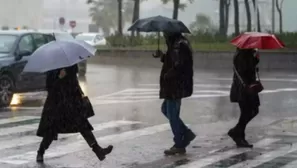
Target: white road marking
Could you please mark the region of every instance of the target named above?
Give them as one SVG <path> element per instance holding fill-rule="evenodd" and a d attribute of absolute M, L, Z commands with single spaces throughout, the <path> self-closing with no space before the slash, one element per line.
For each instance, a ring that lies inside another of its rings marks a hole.
<path fill-rule="evenodd" d="M 6 136 L 12 134 L 19 133 L 23 132 L 32 131 L 36 130 L 39 124 L 33 124 L 29 125 L 26 125 L 13 127 L 7 128 L 1 128 L 0 131 L 0 136 Z"/>
<path fill-rule="evenodd" d="M 3 124 L 13 123 L 14 122 L 19 122 L 27 120 L 35 119 L 39 119 L 41 117 L 31 116 L 16 116 L 18 117 L 13 117 L 5 119 L 1 119 L 0 122 L 1 126 Z"/>
<path fill-rule="evenodd" d="M 32 144 L 32 143 L 36 143 L 41 141 L 41 138 L 36 136 L 26 136 L 24 137 L 18 138 L 7 141 L 1 141 L 0 150 L 16 147 L 21 146 Z M 111 128 L 128 125 L 137 124 L 142 122 L 132 121 L 119 120 L 117 121 L 112 121 L 99 124 L 95 124 L 93 125 L 94 131 L 92 132 L 99 131 L 106 129 Z M 60 138 L 76 137 L 76 134 L 60 134 L 59 137 Z M 77 137 L 79 139 L 83 139 L 80 134 Z M 37 129 L 36 127 L 35 129 Z"/>
<path fill-rule="evenodd" d="M 231 84 L 227 85 L 215 84 L 194 84 L 194 87 L 210 88 L 231 88 Z M 160 84 L 137 84 L 140 86 L 155 86 L 159 87 Z"/>
<path fill-rule="evenodd" d="M 201 168 L 208 165 L 212 164 L 221 160 L 223 160 L 233 156 L 236 155 L 253 150 L 251 149 L 241 149 L 237 148 L 237 149 L 228 150 L 228 151 L 220 153 L 203 158 L 197 161 L 192 162 L 186 165 L 181 166 L 178 168 Z M 271 144 L 280 140 L 281 139 L 277 139 L 265 138 L 254 144 L 254 148 L 257 147 L 262 147 L 267 146 Z"/>
<path fill-rule="evenodd" d="M 150 135 L 169 130 L 170 128 L 169 124 L 160 124 L 162 125 L 158 125 L 141 129 L 133 131 L 129 131 L 118 134 L 110 135 L 98 138 L 97 139 L 100 144 L 105 143 L 111 144 L 123 141 L 134 139 L 139 137 L 144 136 Z M 80 151 L 88 148 L 88 146 L 84 140 L 80 140 L 76 142 L 66 145 L 55 147 L 48 149 L 48 150 L 45 155 L 45 158 L 49 158 L 60 157 L 60 156 Z M 0 163 L 5 163 L 17 165 L 25 164 L 34 161 L 36 156 L 36 151 L 31 151 L 23 154 L 17 155 L 12 156 L 0 159 Z"/>
<path fill-rule="evenodd" d="M 277 157 L 285 155 L 289 153 L 297 151 L 297 143 L 295 143 L 291 145 L 287 145 L 276 150 L 269 152 L 257 157 L 252 160 L 241 162 L 237 164 L 230 167 L 228 168 L 241 168 L 247 165 L 247 163 L 249 167 L 255 167 L 273 159 L 277 158 Z"/>
<path fill-rule="evenodd" d="M 270 81 L 275 82 L 273 81 L 278 82 L 297 82 L 297 79 L 287 78 L 261 78 L 262 81 Z M 215 80 L 230 81 L 232 81 L 232 78 L 208 78 L 206 79 Z"/>

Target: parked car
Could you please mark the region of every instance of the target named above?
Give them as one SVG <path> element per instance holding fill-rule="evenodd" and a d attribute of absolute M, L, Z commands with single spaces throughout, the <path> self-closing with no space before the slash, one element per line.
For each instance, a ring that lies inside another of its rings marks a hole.
<path fill-rule="evenodd" d="M 9 106 L 12 99 L 14 93 L 27 92 L 37 91 L 45 89 L 45 81 L 46 75 L 43 73 L 36 73 L 22 72 L 29 58 L 34 51 L 39 47 L 49 42 L 50 42 L 50 38 L 54 38 L 47 35 L 38 32 L 22 31 L 12 31 L 0 31 L 0 106 L 3 107 Z"/>
<path fill-rule="evenodd" d="M 107 41 L 106 41 L 105 37 L 104 37 L 101 35 L 97 33 L 82 33 L 78 34 L 75 38 L 78 40 L 83 40 L 88 43 L 92 45 L 93 46 L 102 46 L 107 45 Z"/>
<path fill-rule="evenodd" d="M 75 39 L 70 33 L 61 31 L 49 30 L 39 30 L 37 31 L 43 33 L 47 34 L 55 36 L 53 37 L 55 38 L 51 40 L 75 40 Z M 87 68 L 87 60 L 85 60 L 83 61 L 78 64 L 79 70 L 79 76 L 85 76 Z"/>

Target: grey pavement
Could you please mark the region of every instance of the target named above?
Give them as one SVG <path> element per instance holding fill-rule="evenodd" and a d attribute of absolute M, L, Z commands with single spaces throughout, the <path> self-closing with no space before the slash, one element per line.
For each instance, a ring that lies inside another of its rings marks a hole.
<path fill-rule="evenodd" d="M 14 95 L 13 106 L 0 110 L 0 168 L 56 168 L 60 167 L 69 168 L 192 168 L 275 168 L 283 167 L 288 168 L 297 168 L 297 117 L 296 113 L 297 101 L 297 75 L 293 73 L 279 72 L 262 72 L 261 76 L 265 89 L 261 95 L 261 103 L 260 114 L 249 125 L 247 129 L 247 139 L 256 146 L 252 149 L 237 149 L 226 133 L 231 127 L 235 125 L 239 116 L 239 109 L 236 104 L 229 103 L 229 94 L 231 79 L 231 73 L 226 71 L 211 71 L 195 70 L 195 84 L 193 96 L 183 100 L 181 117 L 198 136 L 187 149 L 187 155 L 169 157 L 165 157 L 162 152 L 173 145 L 172 134 L 168 123 L 160 111 L 162 100 L 158 100 L 158 82 L 160 69 L 136 66 L 117 66 L 89 64 L 86 78 L 80 80 L 83 89 L 91 99 L 97 115 L 89 120 L 95 128 L 94 133 L 100 145 L 105 146 L 112 143 L 115 147 L 113 152 L 102 163 L 98 160 L 79 134 L 69 134 L 61 135 L 58 141 L 53 143 L 45 155 L 45 163 L 41 165 L 35 163 L 36 152 L 41 139 L 35 136 L 46 92 L 27 93 Z"/>

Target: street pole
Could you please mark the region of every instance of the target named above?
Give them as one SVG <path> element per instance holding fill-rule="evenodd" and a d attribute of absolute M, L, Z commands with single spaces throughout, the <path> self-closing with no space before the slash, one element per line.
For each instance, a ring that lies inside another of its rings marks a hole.
<path fill-rule="evenodd" d="M 274 0 L 272 0 L 272 33 L 275 33 L 275 9 L 276 1 Z"/>

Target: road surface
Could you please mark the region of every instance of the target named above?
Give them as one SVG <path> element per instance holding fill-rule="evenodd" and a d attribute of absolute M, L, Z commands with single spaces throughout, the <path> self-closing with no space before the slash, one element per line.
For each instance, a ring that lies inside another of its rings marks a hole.
<path fill-rule="evenodd" d="M 36 152 L 39 146 L 40 138 L 35 136 L 46 92 L 40 92 L 15 95 L 11 107 L 1 110 L 0 115 L 0 168 L 57 168 L 61 167 L 74 168 L 196 168 L 277 168 L 281 167 L 288 168 L 297 168 L 297 162 L 297 75 L 289 73 L 261 73 L 262 80 L 266 90 L 261 94 L 261 101 L 260 114 L 250 124 L 247 129 L 247 139 L 255 145 L 254 149 L 237 149 L 226 133 L 236 123 L 239 116 L 239 109 L 237 105 L 229 103 L 229 94 L 231 79 L 231 74 L 227 72 L 205 72 L 201 70 L 195 70 L 195 83 L 193 96 L 183 100 L 181 116 L 198 136 L 187 149 L 187 154 L 183 156 L 165 157 L 163 151 L 172 146 L 172 134 L 168 123 L 160 111 L 162 100 L 157 99 L 159 88 L 158 83 L 160 69 L 133 66 L 129 67 L 95 65 L 89 64 L 86 78 L 81 80 L 81 84 L 86 94 L 90 97 L 97 115 L 89 119 L 95 128 L 94 133 L 101 146 L 114 145 L 114 151 L 101 163 L 79 134 L 71 134 L 61 135 L 59 140 L 51 145 L 45 156 L 45 162 L 41 165 L 35 163 Z"/>

